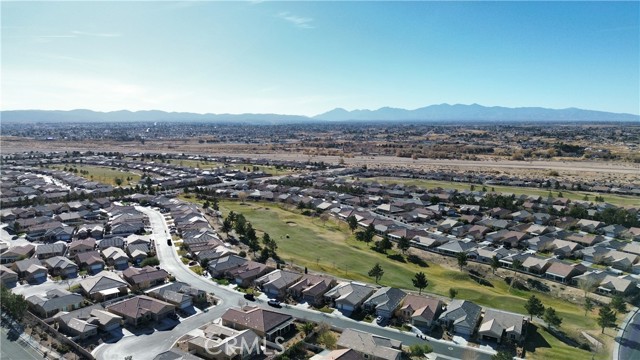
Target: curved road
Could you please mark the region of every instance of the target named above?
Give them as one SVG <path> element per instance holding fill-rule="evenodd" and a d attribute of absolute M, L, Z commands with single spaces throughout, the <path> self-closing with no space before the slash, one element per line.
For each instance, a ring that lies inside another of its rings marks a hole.
<path fill-rule="evenodd" d="M 636 311 L 636 312 L 631 320 L 624 329 L 620 340 L 618 340 L 619 344 L 618 357 L 613 359 L 614 360 L 640 359 L 640 311 Z"/>
<path fill-rule="evenodd" d="M 94 356 L 99 359 L 122 359 L 126 356 L 132 356 L 132 360 L 145 359 L 151 359 L 150 354 L 154 355 L 170 349 L 173 343 L 186 333 L 215 319 L 220 317 L 228 308 L 246 304 L 243 294 L 218 285 L 202 276 L 198 276 L 182 263 L 174 247 L 166 245 L 166 238 L 170 237 L 168 228 L 161 213 L 152 209 L 143 207 L 135 207 L 149 216 L 150 222 L 156 240 L 156 252 L 163 268 L 175 276 L 177 280 L 214 294 L 221 299 L 220 303 L 207 312 L 194 315 L 184 320 L 172 330 L 166 331 L 156 331 L 148 335 L 132 336 L 126 337 L 113 344 L 103 344 L 94 351 Z M 408 345 L 426 342 L 415 337 L 413 333 L 400 331 L 392 328 L 380 327 L 371 323 L 359 322 L 343 316 L 337 312 L 327 314 L 299 307 L 286 306 L 278 310 L 299 319 L 317 322 L 324 322 L 339 328 L 352 328 L 374 334 L 399 340 Z M 456 359 L 475 360 L 489 360 L 494 352 L 458 345 L 445 341 L 430 339 L 429 343 L 433 348 L 435 353 Z M 267 308 L 266 304 L 260 300 L 251 304 Z"/>

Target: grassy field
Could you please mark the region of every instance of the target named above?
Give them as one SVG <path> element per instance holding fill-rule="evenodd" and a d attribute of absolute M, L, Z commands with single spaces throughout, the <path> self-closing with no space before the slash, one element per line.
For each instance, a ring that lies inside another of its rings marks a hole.
<path fill-rule="evenodd" d="M 398 178 L 388 177 L 375 177 L 371 178 L 362 179 L 363 181 L 376 182 L 387 184 L 402 184 L 410 186 L 414 185 L 426 189 L 431 189 L 439 187 L 450 189 L 465 190 L 469 190 L 472 184 L 468 183 L 452 182 L 431 180 Z M 575 200 L 584 200 L 585 194 L 590 201 L 594 201 L 595 196 L 602 196 L 605 202 L 621 206 L 637 206 L 640 202 L 640 198 L 636 196 L 617 195 L 591 192 L 566 190 L 551 190 L 552 196 L 558 197 L 558 192 L 561 192 L 563 197 Z M 549 195 L 549 190 L 537 188 L 506 186 L 486 186 L 487 190 L 495 189 L 495 191 L 505 193 L 512 193 L 518 195 L 522 194 L 546 197 Z M 482 189 L 482 185 L 474 184 L 476 190 Z"/>
<path fill-rule="evenodd" d="M 458 298 L 470 300 L 482 305 L 514 312 L 523 313 L 526 299 L 530 296 L 529 292 L 514 290 L 510 292 L 506 283 L 494 281 L 491 287 L 479 285 L 462 272 L 435 264 L 423 268 L 411 263 L 404 263 L 390 259 L 386 255 L 378 253 L 370 249 L 370 245 L 357 241 L 344 223 L 331 220 L 324 224 L 318 219 L 313 219 L 272 204 L 222 201 L 219 206 L 225 216 L 230 211 L 243 214 L 259 232 L 266 231 L 278 244 L 278 254 L 286 262 L 343 278 L 369 282 L 374 280 L 366 274 L 377 261 L 385 271 L 379 284 L 409 289 L 414 289 L 411 279 L 417 271 L 424 271 L 429 281 L 427 292 L 448 296 L 448 289 L 453 287 L 459 290 Z M 540 293 L 536 293 L 546 306 L 554 307 L 563 320 L 562 329 L 575 338 L 582 329 L 610 344 L 612 339 L 600 335 L 594 316 L 584 316 L 583 310 L 578 306 L 563 300 Z M 563 354 L 572 353 L 582 358 L 590 355 L 585 351 L 569 347 L 548 334 L 552 339 L 547 341 L 553 346 L 535 352 L 533 359 L 563 358 Z M 603 352 L 598 358 L 607 359 L 610 352 Z"/>
<path fill-rule="evenodd" d="M 73 167 L 78 169 L 77 175 L 85 178 L 89 180 L 116 186 L 116 178 L 122 179 L 122 186 L 133 185 L 137 184 L 141 177 L 139 174 L 121 170 L 116 168 L 87 165 L 77 165 Z M 59 170 L 63 170 L 65 166 L 63 164 L 50 167 Z M 85 174 L 79 173 L 81 170 L 89 172 Z M 130 177 L 130 181 L 126 180 Z"/>

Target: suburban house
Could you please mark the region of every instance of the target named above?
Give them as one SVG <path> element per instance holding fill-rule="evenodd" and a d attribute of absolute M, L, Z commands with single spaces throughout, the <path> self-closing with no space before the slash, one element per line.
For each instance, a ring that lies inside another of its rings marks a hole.
<path fill-rule="evenodd" d="M 203 357 L 195 356 L 188 352 L 185 352 L 175 347 L 170 349 L 155 356 L 152 360 L 201 360 Z"/>
<path fill-rule="evenodd" d="M 495 340 L 498 344 L 505 340 L 511 341 L 516 343 L 520 343 L 524 340 L 526 329 L 527 320 L 524 316 L 512 313 L 510 313 L 488 308 L 485 313 L 478 331 L 478 335 L 485 340 Z"/>
<path fill-rule="evenodd" d="M 465 336 L 471 336 L 473 333 L 480 319 L 482 308 L 474 303 L 463 300 L 453 299 L 448 305 L 445 311 L 440 315 L 439 320 L 440 324 L 450 329 L 455 333 Z"/>
<path fill-rule="evenodd" d="M 274 270 L 273 267 L 258 262 L 252 261 L 246 261 L 245 263 L 238 267 L 228 270 L 225 275 L 229 278 L 233 280 L 236 284 L 242 287 L 249 287 L 254 281 L 256 279 Z"/>
<path fill-rule="evenodd" d="M 80 283 L 82 290 L 85 296 L 95 301 L 103 301 L 125 295 L 128 293 L 128 283 L 112 272 L 104 272 L 104 273 L 87 278 L 82 280 Z"/>
<path fill-rule="evenodd" d="M 137 326 L 149 321 L 159 321 L 167 317 L 171 314 L 175 314 L 175 307 L 169 303 L 143 295 L 139 295 L 110 305 L 106 307 L 108 311 L 122 317 L 126 324 Z"/>
<path fill-rule="evenodd" d="M 234 269 L 243 265 L 248 261 L 244 258 L 236 255 L 230 255 L 209 261 L 207 268 L 209 273 L 212 277 L 223 277 L 227 271 Z"/>
<path fill-rule="evenodd" d="M 0 255 L 0 264 L 8 264 L 31 257 L 35 251 L 35 246 L 31 244 L 26 244 L 28 245 L 10 247 L 9 249 Z"/>
<path fill-rule="evenodd" d="M 124 249 L 124 239 L 121 237 L 113 237 L 105 239 L 104 239 L 99 242 L 98 246 L 100 250 L 102 250 L 111 247 L 115 247 L 119 248 Z"/>
<path fill-rule="evenodd" d="M 255 280 L 254 284 L 259 287 L 265 292 L 267 296 L 277 298 L 284 298 L 288 287 L 298 281 L 302 276 L 302 274 L 295 272 L 277 269 Z"/>
<path fill-rule="evenodd" d="M 92 274 L 95 274 L 103 270 L 105 263 L 102 258 L 99 252 L 94 250 L 95 251 L 84 252 L 76 254 L 76 262 L 79 267 L 84 270 Z"/>
<path fill-rule="evenodd" d="M 205 291 L 192 287 L 188 284 L 180 282 L 174 282 L 168 284 L 165 286 L 157 288 L 148 292 L 148 295 L 172 304 L 181 310 L 192 306 L 193 302 L 200 302 L 205 301 L 207 295 Z"/>
<path fill-rule="evenodd" d="M 388 287 L 381 287 L 363 303 L 364 309 L 371 312 L 375 312 L 376 316 L 380 316 L 386 319 L 390 319 L 398 308 L 407 294 L 407 293 L 400 289 Z"/>
<path fill-rule="evenodd" d="M 324 294 L 325 298 L 331 305 L 345 314 L 349 314 L 359 309 L 364 302 L 375 290 L 375 288 L 367 284 L 355 282 L 346 282 L 337 285 Z"/>
<path fill-rule="evenodd" d="M 41 283 L 47 280 L 47 276 L 48 272 L 46 267 L 42 266 L 42 264 L 40 260 L 33 258 L 14 262 L 12 265 L 12 270 L 16 272 L 20 278 L 30 283 Z"/>
<path fill-rule="evenodd" d="M 82 339 L 98 334 L 98 330 L 107 332 L 121 328 L 122 320 L 120 316 L 107 312 L 101 304 L 97 304 L 69 312 L 60 312 L 53 317 L 58 325 L 59 331 L 70 336 L 75 340 Z"/>
<path fill-rule="evenodd" d="M 79 308 L 83 301 L 82 295 L 59 289 L 54 289 L 47 292 L 45 296 L 35 295 L 31 296 L 26 299 L 31 310 L 43 318 L 48 318 L 61 311 L 71 311 Z"/>
<path fill-rule="evenodd" d="M 422 330 L 430 330 L 444 309 L 445 305 L 441 300 L 424 296 L 409 294 L 404 299 L 398 313 L 398 317 L 404 321 L 408 322 Z"/>
<path fill-rule="evenodd" d="M 324 299 L 323 295 L 329 290 L 337 284 L 334 278 L 328 276 L 304 274 L 300 280 L 293 284 L 288 289 L 288 294 L 299 301 L 302 301 L 315 306 L 319 306 L 324 303 Z"/>
<path fill-rule="evenodd" d="M 78 266 L 73 262 L 67 258 L 63 256 L 56 256 L 45 260 L 44 264 L 50 272 L 52 276 L 60 276 L 64 278 L 73 278 L 77 277 L 78 270 Z"/>
<path fill-rule="evenodd" d="M 146 289 L 153 286 L 163 284 L 168 276 L 168 274 L 165 270 L 156 268 L 149 266 L 142 268 L 137 268 L 131 267 L 122 272 L 123 278 L 129 282 L 134 290 L 137 289 L 139 290 Z"/>
<path fill-rule="evenodd" d="M 74 317 L 69 318 L 67 321 L 62 320 L 67 318 L 61 316 L 57 318 L 59 326 L 59 331 L 69 335 L 73 340 L 84 339 L 92 337 L 97 335 L 99 326 L 93 323 L 86 320 L 81 319 Z"/>
<path fill-rule="evenodd" d="M 121 270 L 126 269 L 129 265 L 129 256 L 121 248 L 115 247 L 110 247 L 103 250 L 102 249 L 102 253 L 105 259 L 107 264 L 115 269 Z"/>
<path fill-rule="evenodd" d="M 0 278 L 2 285 L 3 285 L 8 288 L 12 288 L 15 287 L 18 281 L 18 274 L 12 270 L 3 265 L 0 265 Z"/>
<path fill-rule="evenodd" d="M 350 348 L 341 349 L 333 350 L 326 354 L 322 353 L 313 356 L 310 360 L 361 360 L 365 357 L 363 355 Z"/>
<path fill-rule="evenodd" d="M 545 273 L 545 277 L 562 283 L 566 283 L 570 284 L 573 277 L 583 274 L 587 269 L 584 265 L 580 264 L 574 264 L 570 265 L 559 261 L 554 261 L 547 269 Z"/>
<path fill-rule="evenodd" d="M 580 230 L 591 233 L 594 233 L 599 229 L 605 226 L 605 223 L 598 221 L 591 220 L 585 219 L 580 219 L 576 224 L 576 226 L 581 229 Z"/>
<path fill-rule="evenodd" d="M 41 260 L 56 256 L 63 256 L 66 251 L 66 244 L 61 242 L 50 244 L 42 244 L 37 246 L 35 250 L 35 254 L 37 258 Z"/>
<path fill-rule="evenodd" d="M 364 359 L 375 360 L 400 360 L 402 356 L 402 342 L 358 330 L 347 328 L 341 334 L 337 342 L 338 349 L 350 349 L 360 354 Z"/>
<path fill-rule="evenodd" d="M 88 239 L 72 241 L 69 245 L 69 256 L 74 256 L 79 253 L 87 252 L 95 250 L 96 246 L 96 243 L 95 239 L 89 238 Z"/>
<path fill-rule="evenodd" d="M 630 295 L 638 292 L 638 288 L 637 283 L 628 279 L 621 277 L 612 276 L 607 274 L 602 280 L 596 290 L 596 292 L 607 295 Z"/>
<path fill-rule="evenodd" d="M 204 330 L 204 335 L 191 338 L 187 342 L 188 350 L 202 358 L 216 360 L 240 360 L 249 359 L 260 353 L 260 347 L 261 341 L 259 336 L 251 329 L 237 330 L 215 324 L 210 324 Z"/>
<path fill-rule="evenodd" d="M 241 330 L 250 329 L 262 338 L 272 342 L 278 337 L 286 334 L 295 328 L 294 320 L 292 316 L 265 309 L 254 307 L 245 307 L 242 309 L 229 308 L 222 316 L 222 325 L 237 330 Z"/>

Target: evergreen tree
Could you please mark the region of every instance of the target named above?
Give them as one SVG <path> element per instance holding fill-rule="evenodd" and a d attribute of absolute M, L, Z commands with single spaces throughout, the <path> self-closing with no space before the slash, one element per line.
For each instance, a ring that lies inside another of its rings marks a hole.
<path fill-rule="evenodd" d="M 356 218 L 354 215 L 350 215 L 352 216 L 347 217 L 346 221 L 352 233 L 354 232 L 358 225 L 358 223 Z"/>
<path fill-rule="evenodd" d="M 465 252 L 461 252 L 456 254 L 457 261 L 458 265 L 460 267 L 461 271 L 463 267 L 467 265 L 467 253 Z"/>
<path fill-rule="evenodd" d="M 408 238 L 404 236 L 402 236 L 399 240 L 397 244 L 398 249 L 402 252 L 403 256 L 410 247 L 410 242 Z"/>
<path fill-rule="evenodd" d="M 616 315 L 607 303 L 600 308 L 598 318 L 596 319 L 598 324 L 601 328 L 603 334 L 606 327 L 611 327 L 611 328 L 615 327 Z"/>
<path fill-rule="evenodd" d="M 493 256 L 491 261 L 490 265 L 492 269 L 493 274 L 495 274 L 495 272 L 501 265 L 501 264 L 497 256 Z"/>
<path fill-rule="evenodd" d="M 554 308 L 550 307 L 549 307 L 544 310 L 543 319 L 547 324 L 548 328 L 554 327 L 556 328 L 561 326 L 562 320 L 557 314 Z"/>
<path fill-rule="evenodd" d="M 412 280 L 414 287 L 418 288 L 419 290 L 419 294 L 421 294 L 421 290 L 427 287 L 428 286 L 428 282 L 426 276 L 423 272 L 417 272 Z"/>
<path fill-rule="evenodd" d="M 368 273 L 369 276 L 375 278 L 376 283 L 378 283 L 380 279 L 383 276 L 384 272 L 384 271 L 378 262 L 374 266 Z"/>
<path fill-rule="evenodd" d="M 525 304 L 524 306 L 530 316 L 530 321 L 534 315 L 539 316 L 543 315 L 545 308 L 541 301 L 534 295 L 532 295 Z"/>

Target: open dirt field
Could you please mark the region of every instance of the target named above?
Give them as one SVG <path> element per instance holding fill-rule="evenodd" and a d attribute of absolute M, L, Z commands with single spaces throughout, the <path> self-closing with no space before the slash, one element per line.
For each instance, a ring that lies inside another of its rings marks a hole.
<path fill-rule="evenodd" d="M 415 159 L 390 156 L 371 156 L 346 154 L 342 156 L 320 156 L 310 155 L 304 151 L 285 152 L 281 151 L 274 152 L 269 145 L 229 144 L 199 144 L 196 139 L 175 140 L 138 142 L 114 142 L 108 141 L 82 142 L 60 141 L 38 141 L 20 138 L 0 137 L 0 151 L 4 154 L 28 151 L 87 151 L 156 152 L 194 154 L 216 156 L 231 156 L 251 158 L 324 162 L 336 164 L 343 160 L 345 166 L 365 166 L 373 168 L 418 169 L 424 170 L 455 171 L 524 177 L 529 176 L 547 176 L 550 170 L 558 171 L 558 180 L 596 180 L 619 183 L 640 183 L 640 164 L 617 162 L 576 160 L 572 161 L 516 161 L 500 159 L 478 161 L 439 159 Z"/>

